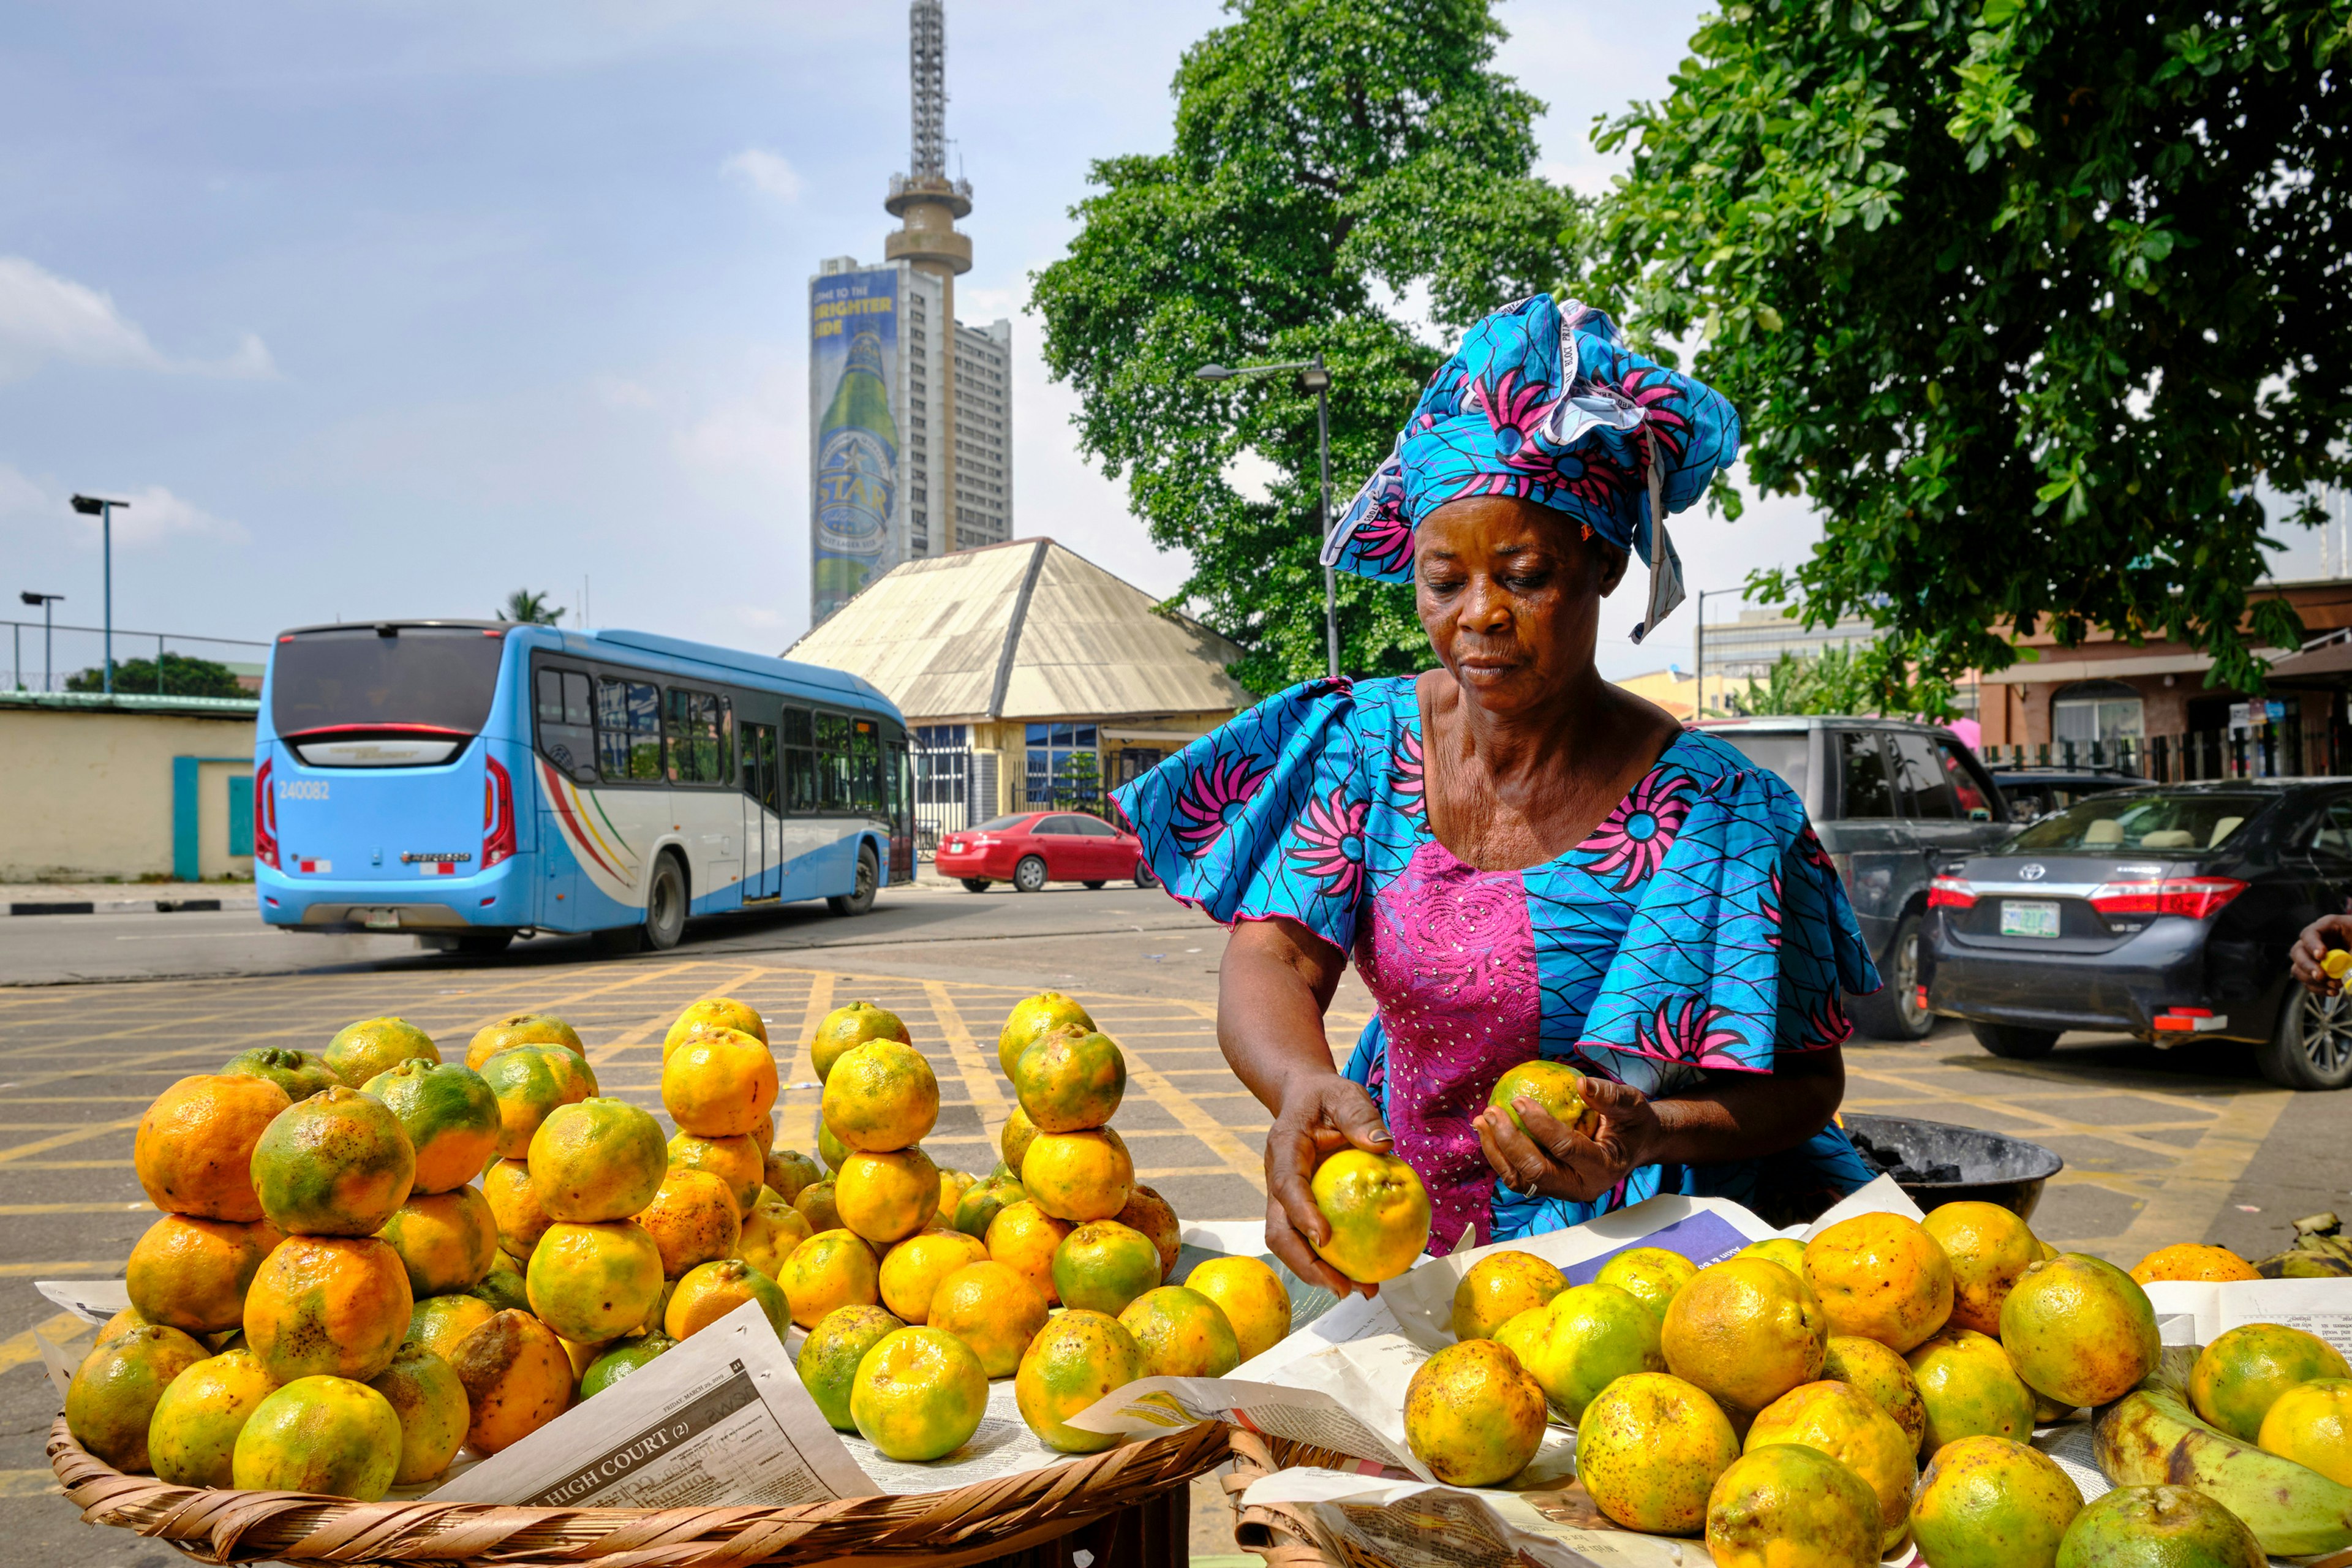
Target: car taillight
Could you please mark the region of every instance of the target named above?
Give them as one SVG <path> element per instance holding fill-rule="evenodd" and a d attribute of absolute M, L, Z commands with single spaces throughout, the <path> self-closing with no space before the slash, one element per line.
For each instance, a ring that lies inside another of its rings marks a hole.
<path fill-rule="evenodd" d="M 484 839 L 482 852 L 483 869 L 496 866 L 517 852 L 513 788 L 509 773 L 495 758 L 486 758 Z"/>
<path fill-rule="evenodd" d="M 2103 915 L 2177 915 L 2201 921 L 2211 917 L 2247 889 L 2247 882 L 2225 877 L 2173 878 L 2141 883 L 2106 883 L 2094 889 L 2087 901 Z"/>
<path fill-rule="evenodd" d="M 1978 900 L 1972 885 L 1967 879 L 1959 877 L 1937 877 L 1931 880 L 1927 908 L 1971 909 Z"/>
<path fill-rule="evenodd" d="M 275 827 L 274 800 L 270 790 L 274 761 L 264 761 L 256 775 L 253 800 L 253 849 L 256 861 L 275 869 L 279 868 L 279 855 Z"/>

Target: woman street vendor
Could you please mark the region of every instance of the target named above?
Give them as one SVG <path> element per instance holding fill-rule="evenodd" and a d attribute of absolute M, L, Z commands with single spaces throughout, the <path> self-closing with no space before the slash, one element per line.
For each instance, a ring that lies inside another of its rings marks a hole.
<path fill-rule="evenodd" d="M 1661 1193 L 1727 1196 L 1762 1210 L 1816 1210 L 1870 1178 L 1833 1117 L 1843 1094 L 1843 993 L 1879 985 L 1840 879 L 1790 786 L 1730 747 L 1603 679 L 1593 661 L 1600 609 L 1638 552 L 1652 570 L 1645 632 L 1682 597 L 1664 517 L 1694 503 L 1737 452 L 1738 416 L 1719 394 L 1628 351 L 1605 316 L 1539 295 L 1482 320 L 1427 385 L 1395 446 L 1325 543 L 1328 563 L 1381 581 L 1409 582 L 1439 667 L 1412 678 L 1310 681 L 1268 699 L 1117 793 L 1167 890 L 1233 928 L 1221 971 L 1219 1039 L 1232 1068 L 1274 1115 L 1265 1148 L 1269 1247 L 1304 1279 L 1359 1290 L 1310 1249 L 1329 1233 L 1307 1184 L 1320 1159 L 1349 1144 L 1406 1159 L 1430 1192 L 1433 1253 L 1561 1227 Z M 1519 1100 L 1524 1135 L 1486 1099 L 1505 1069 L 1538 1056 L 1568 1063 L 1589 1079 L 1590 1137 Z M 1322 1017 L 1351 956 L 1379 1008 L 1337 1071 Z"/>

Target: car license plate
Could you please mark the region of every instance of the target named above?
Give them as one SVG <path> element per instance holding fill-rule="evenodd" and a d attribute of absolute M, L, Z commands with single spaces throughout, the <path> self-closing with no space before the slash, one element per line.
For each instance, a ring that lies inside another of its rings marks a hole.
<path fill-rule="evenodd" d="M 399 911 L 394 909 L 372 909 L 363 911 L 362 922 L 365 929 L 381 931 L 398 930 L 400 926 Z"/>
<path fill-rule="evenodd" d="M 2002 900 L 1999 930 L 2003 936 L 2054 938 L 2060 935 L 2060 905 L 2053 901 Z"/>

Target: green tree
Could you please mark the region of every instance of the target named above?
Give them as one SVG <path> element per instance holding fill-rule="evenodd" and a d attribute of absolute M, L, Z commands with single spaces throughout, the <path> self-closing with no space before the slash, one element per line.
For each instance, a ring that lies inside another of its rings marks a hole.
<path fill-rule="evenodd" d="M 1814 656 L 1784 651 L 1759 681 L 1751 677 L 1745 691 L 1730 698 L 1735 711 L 1747 715 L 1849 715 L 1879 713 L 1883 695 L 1872 668 L 1849 647 L 1830 647 Z M 1893 711 L 1910 711 L 1913 704 L 1899 704 Z"/>
<path fill-rule="evenodd" d="M 2101 628 L 2129 641 L 2167 635 L 2211 652 L 2216 683 L 2259 688 L 2258 646 L 2294 646 L 2298 622 L 2282 601 L 2246 602 L 2269 541 L 2255 485 L 2288 498 L 2294 521 L 2317 521 L 2319 488 L 2347 479 L 2346 425 L 2352 416 L 2352 270 L 2342 263 L 2352 200 L 2346 176 L 2352 0 L 2252 0 L 2232 8 L 2190 0 L 1744 0 L 1704 20 L 1664 102 L 1637 105 L 1596 138 L 1633 158 L 1601 224 L 1604 286 L 1621 293 L 1637 335 L 1698 342 L 1694 366 L 1743 411 L 1748 475 L 1762 491 L 1810 494 L 1826 528 L 1809 561 L 1750 579 L 1766 602 L 1800 601 L 1809 625 L 1862 613 L 1883 630 L 1867 663 L 1884 689 L 2011 664 L 2007 632 L 2048 626 L 2065 647 Z"/>
<path fill-rule="evenodd" d="M 113 688 L 118 694 L 154 694 L 224 698 L 248 698 L 254 695 L 240 685 L 235 673 L 224 664 L 167 651 L 162 653 L 162 676 L 159 689 L 157 660 L 142 658 L 115 662 Z M 66 689 L 79 692 L 100 692 L 105 689 L 102 668 L 91 668 L 68 676 Z"/>
<path fill-rule="evenodd" d="M 566 612 L 563 607 L 548 605 L 546 594 L 523 589 L 511 592 L 498 612 L 498 618 L 503 621 L 525 624 L 557 625 Z"/>
<path fill-rule="evenodd" d="M 1383 300 L 1424 291 L 1440 323 L 1459 323 L 1559 280 L 1582 232 L 1579 201 L 1531 174 L 1538 102 L 1491 68 L 1502 34 L 1485 0 L 1228 0 L 1230 20 L 1188 49 L 1176 75 L 1173 148 L 1097 162 L 1069 253 L 1034 277 L 1049 370 L 1080 393 L 1080 447 L 1128 483 L 1130 505 L 1159 546 L 1190 551 L 1194 573 L 1177 595 L 1250 651 L 1233 672 L 1264 692 L 1325 669 L 1315 404 L 1286 378 L 1208 384 L 1192 376 L 1197 366 L 1325 359 L 1330 369 L 1331 466 L 1335 511 L 1382 456 L 1441 353 L 1381 308 Z M 1341 576 L 1342 667 L 1353 673 L 1399 673 L 1428 661 L 1408 590 Z M 1226 479 L 1229 463 L 1253 452 L 1276 469 L 1265 502 L 1246 500 Z"/>

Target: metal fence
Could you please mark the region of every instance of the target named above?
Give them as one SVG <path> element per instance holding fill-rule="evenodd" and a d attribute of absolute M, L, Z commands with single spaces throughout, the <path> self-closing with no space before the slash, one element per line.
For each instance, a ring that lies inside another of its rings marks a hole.
<path fill-rule="evenodd" d="M 909 733 L 908 749 L 913 775 L 916 850 L 919 860 L 931 858 L 942 836 L 974 826 L 973 802 L 992 803 L 994 790 L 993 756 L 977 757 L 969 743 L 954 744 L 926 743 L 919 735 Z M 990 766 L 976 765 L 984 759 Z"/>
<path fill-rule="evenodd" d="M 1982 754 L 1992 767 L 2110 768 L 2150 782 L 2168 783 L 2269 777 L 2337 776 L 2352 770 L 2352 732 L 2326 713 L 2316 713 L 2251 729 L 2214 729 L 2147 737 L 2127 737 L 2105 742 L 2055 742 L 2035 745 L 1989 746 Z"/>
<path fill-rule="evenodd" d="M 194 636 L 116 626 L 111 635 L 118 692 L 158 692 L 166 689 L 173 666 L 165 655 L 200 658 L 229 666 L 249 690 L 257 690 L 260 672 L 271 645 L 265 641 Z M 104 627 L 58 622 L 15 620 L 0 623 L 7 631 L 8 688 L 18 690 L 64 691 L 73 677 L 89 673 L 95 679 L 106 661 Z M 122 668 L 135 660 L 142 662 L 142 682 L 125 681 Z"/>

